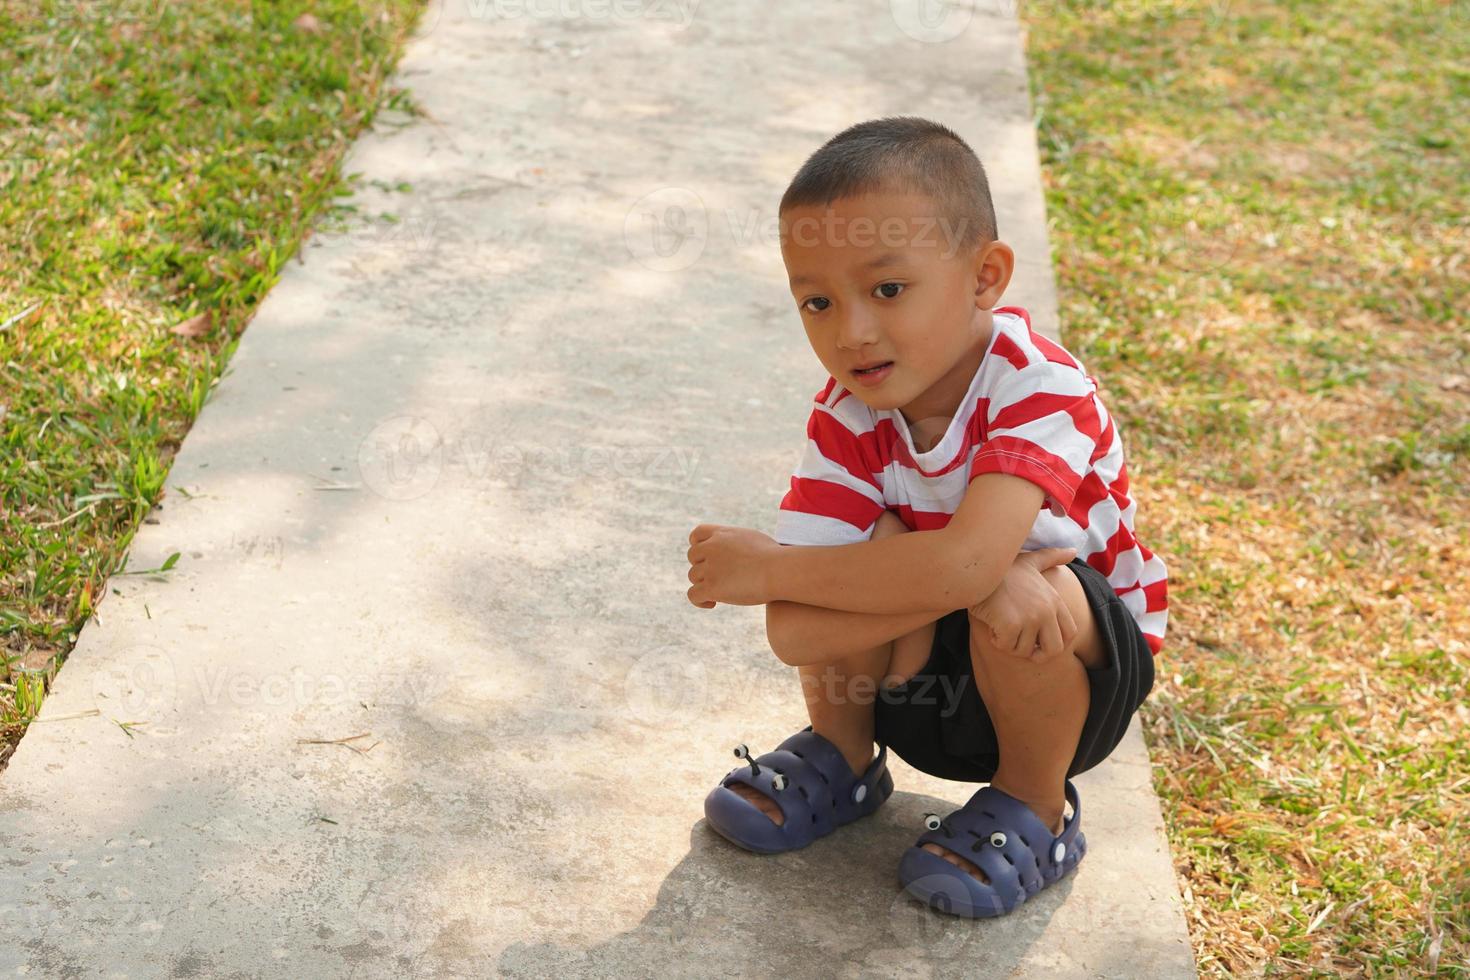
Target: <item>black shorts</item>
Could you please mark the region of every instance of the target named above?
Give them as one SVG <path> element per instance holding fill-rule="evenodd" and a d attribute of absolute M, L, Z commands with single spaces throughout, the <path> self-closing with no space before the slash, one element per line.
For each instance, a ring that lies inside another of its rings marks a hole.
<path fill-rule="evenodd" d="M 968 609 L 959 609 L 938 620 L 928 663 L 904 684 L 875 692 L 875 738 L 914 768 L 941 778 L 971 782 L 990 782 L 1000 761 L 996 732 L 975 683 L 970 658 Z M 1074 776 L 1101 763 L 1120 742 L 1135 712 L 1152 689 L 1154 678 L 1153 655 L 1136 621 L 1103 574 L 1078 558 L 1068 564 L 1081 582 L 1109 662 L 1102 668 L 1086 670 L 1091 689 L 1090 706 L 1068 776 Z"/>

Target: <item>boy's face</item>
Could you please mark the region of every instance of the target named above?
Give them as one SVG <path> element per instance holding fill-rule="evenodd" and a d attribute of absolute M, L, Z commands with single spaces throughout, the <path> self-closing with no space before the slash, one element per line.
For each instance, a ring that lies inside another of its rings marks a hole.
<path fill-rule="evenodd" d="M 791 287 L 811 346 L 826 370 L 871 409 L 900 409 L 909 422 L 953 415 L 972 379 L 991 332 L 990 312 L 1008 281 L 1013 260 L 1009 247 L 997 241 L 961 250 L 962 228 L 951 228 L 932 200 L 925 195 L 877 193 L 837 200 L 827 207 L 793 207 L 781 216 L 782 252 Z"/>

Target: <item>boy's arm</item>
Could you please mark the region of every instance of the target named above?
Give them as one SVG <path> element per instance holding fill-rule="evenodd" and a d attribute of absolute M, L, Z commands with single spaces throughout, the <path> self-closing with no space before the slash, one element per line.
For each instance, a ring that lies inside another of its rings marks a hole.
<path fill-rule="evenodd" d="M 766 626 L 768 642 L 781 661 L 792 667 L 827 661 L 887 643 L 940 619 L 950 611 L 941 609 L 903 613 L 870 613 L 842 611 L 783 600 L 777 600 L 766 604 Z"/>
<path fill-rule="evenodd" d="M 957 510 L 945 528 L 890 536 L 879 540 L 826 548 L 784 548 L 769 557 L 768 572 L 772 597 L 837 609 L 878 613 L 902 613 L 933 609 L 936 604 L 948 609 L 975 606 L 996 589 L 1030 533 L 1042 505 L 1046 491 L 1033 482 L 1007 473 L 982 473 L 970 483 Z"/>

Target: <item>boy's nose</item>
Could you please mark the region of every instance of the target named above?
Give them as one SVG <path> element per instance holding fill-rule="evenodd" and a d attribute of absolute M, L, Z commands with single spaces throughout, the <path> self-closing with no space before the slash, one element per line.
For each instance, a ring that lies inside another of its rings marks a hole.
<path fill-rule="evenodd" d="M 841 324 L 837 333 L 837 344 L 839 348 L 854 350 L 875 342 L 879 336 L 879 330 L 876 318 L 859 314 L 846 318 Z"/>

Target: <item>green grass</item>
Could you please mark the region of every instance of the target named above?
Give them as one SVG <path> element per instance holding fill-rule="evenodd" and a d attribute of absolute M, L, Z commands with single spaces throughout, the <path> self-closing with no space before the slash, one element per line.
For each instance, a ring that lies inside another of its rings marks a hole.
<path fill-rule="evenodd" d="M 163 495 L 171 456 L 207 398 L 243 329 L 312 221 L 345 191 L 339 161 L 354 136 L 383 109 L 415 111 L 404 93 L 384 84 L 419 6 L 412 0 L 297 2 L 47 0 L 5 6 L 0 39 L 0 306 L 0 370 L 0 731 L 0 762 L 38 708 L 45 689 L 122 558 L 140 521 Z M 200 314 L 207 329 L 196 337 L 170 329 Z"/>
<path fill-rule="evenodd" d="M 1466 329 L 1470 147 L 1470 0 L 1316 2 L 1035 0 L 1023 6 L 1067 343 L 1099 378 L 1128 441 L 1142 536 L 1171 566 L 1171 627 L 1143 718 L 1196 952 L 1206 975 L 1470 974 L 1470 869 L 1466 856 L 1470 594 L 1470 345 Z M 344 188 L 338 162 L 353 137 L 385 107 L 413 110 L 405 95 L 384 86 L 414 0 L 278 2 L 49 1 L 8 5 L 0 24 L 0 325 L 0 609 L 0 729 L 17 739 L 148 510 L 166 493 L 167 466 L 252 315 L 309 224 Z M 209 329 L 195 338 L 170 329 L 202 313 Z"/>
<path fill-rule="evenodd" d="M 1126 0 L 1114 3 L 1038 0 L 1023 7 L 1066 342 L 1100 378 L 1127 440 L 1140 502 L 1139 535 L 1169 563 L 1171 618 L 1156 688 L 1142 712 L 1196 951 L 1205 974 L 1470 976 L 1470 864 L 1467 859 L 1470 608 L 1470 341 L 1465 314 L 1470 288 L 1470 1 L 1364 0 L 1360 3 Z"/>

